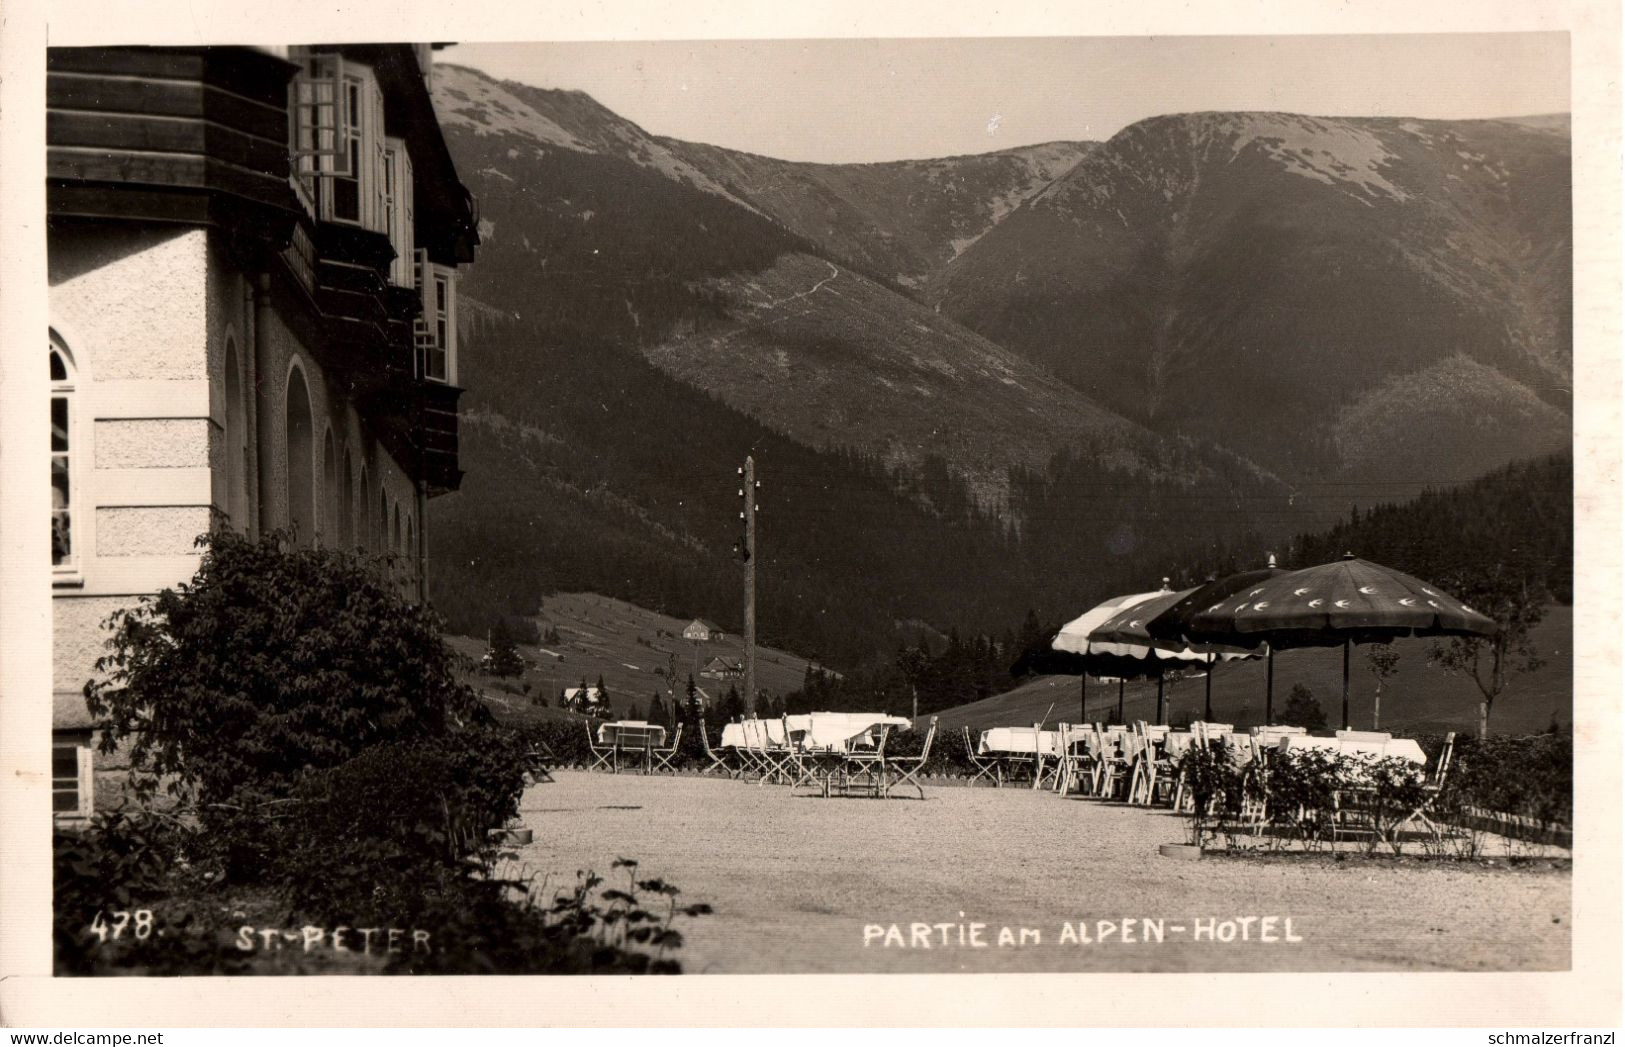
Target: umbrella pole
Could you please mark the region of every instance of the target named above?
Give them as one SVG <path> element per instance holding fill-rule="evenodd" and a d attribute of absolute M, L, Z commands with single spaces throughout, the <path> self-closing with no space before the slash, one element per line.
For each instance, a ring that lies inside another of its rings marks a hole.
<path fill-rule="evenodd" d="M 1119 680 L 1119 699 L 1117 709 L 1117 723 L 1121 725 L 1124 721 L 1124 679 L 1120 675 Z"/>
<path fill-rule="evenodd" d="M 1204 715 L 1204 722 L 1212 722 L 1212 708 L 1211 704 L 1212 694 L 1212 671 L 1216 656 L 1210 653 L 1206 675 L 1206 685 Z"/>
<path fill-rule="evenodd" d="M 1351 642 L 1346 638 L 1344 643 L 1342 705 L 1342 715 L 1343 729 L 1347 731 L 1350 727 L 1349 702 L 1349 675 Z"/>
<path fill-rule="evenodd" d="M 1080 710 L 1080 723 L 1087 722 L 1087 680 L 1088 674 L 1086 670 L 1081 675 Z"/>
<path fill-rule="evenodd" d="M 1274 652 L 1273 645 L 1268 646 L 1267 656 L 1266 695 L 1265 725 L 1273 724 L 1273 688 L 1274 666 Z"/>
<path fill-rule="evenodd" d="M 1159 664 L 1157 675 L 1157 724 L 1164 724 L 1166 720 L 1164 698 L 1164 679 L 1162 670 Z"/>

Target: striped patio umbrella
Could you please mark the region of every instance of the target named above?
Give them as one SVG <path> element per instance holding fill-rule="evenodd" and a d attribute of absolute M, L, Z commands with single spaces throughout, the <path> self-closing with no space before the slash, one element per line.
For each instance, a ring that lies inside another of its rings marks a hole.
<path fill-rule="evenodd" d="M 1190 642 L 1180 639 L 1169 641 L 1156 639 L 1148 632 L 1149 623 L 1196 592 L 1195 587 L 1177 592 L 1165 590 L 1122 608 L 1089 634 L 1090 650 L 1100 654 L 1140 660 L 1150 667 L 1158 682 L 1157 723 L 1166 721 L 1163 681 L 1163 671 L 1166 667 L 1199 664 L 1208 670 L 1208 704 L 1207 715 L 1211 715 L 1211 667 L 1217 660 L 1231 660 L 1256 656 L 1260 652 L 1229 644 Z"/>
<path fill-rule="evenodd" d="M 1274 648 L 1343 646 L 1343 727 L 1349 728 L 1349 658 L 1352 644 L 1385 643 L 1399 638 L 1437 636 L 1494 636 L 1499 625 L 1433 585 L 1394 569 L 1356 558 L 1351 552 L 1341 560 L 1272 577 L 1243 594 L 1219 602 L 1192 617 L 1189 636 L 1202 641 L 1241 644 L 1268 643 Z"/>

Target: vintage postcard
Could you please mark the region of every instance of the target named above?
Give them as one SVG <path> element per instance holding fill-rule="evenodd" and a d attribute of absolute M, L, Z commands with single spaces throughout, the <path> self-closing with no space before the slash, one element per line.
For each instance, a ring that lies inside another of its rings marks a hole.
<path fill-rule="evenodd" d="M 220 9 L 157 22 L 84 5 L 33 10 L 5 28 L 5 97 L 5 614 L 7 1020 L 26 1024 L 457 1024 L 1617 1025 L 1619 1013 L 1618 9 L 1609 5 L 1237 8 L 1226 15 L 1152 3 L 1076 12 L 907 11 L 567 13 L 499 9 L 294 19 Z M 785 1010 L 815 974 L 829 1009 Z"/>

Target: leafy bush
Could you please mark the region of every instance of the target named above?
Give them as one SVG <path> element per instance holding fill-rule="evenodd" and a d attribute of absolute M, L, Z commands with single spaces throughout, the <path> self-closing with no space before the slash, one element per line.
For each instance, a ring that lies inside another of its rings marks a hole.
<path fill-rule="evenodd" d="M 1294 684 L 1290 692 L 1286 706 L 1277 714 L 1277 722 L 1286 725 L 1301 726 L 1311 731 L 1325 730 L 1327 726 L 1327 718 L 1324 711 L 1310 689 L 1302 684 Z"/>
<path fill-rule="evenodd" d="M 146 795 L 164 778 L 175 795 L 195 801 L 210 838 L 230 854 L 233 873 L 251 872 L 266 860 L 255 813 L 264 803 L 285 800 L 301 772 L 343 764 L 372 745 L 440 735 L 461 725 L 485 721 L 490 717 L 473 692 L 453 677 L 459 658 L 441 641 L 439 620 L 428 609 L 409 603 L 376 563 L 329 550 L 289 549 L 286 536 L 274 533 L 254 541 L 224 530 L 198 539 L 205 552 L 194 579 L 111 615 L 112 638 L 85 693 L 106 753 L 129 742 L 132 785 Z"/>
<path fill-rule="evenodd" d="M 428 899 L 472 873 L 487 874 L 496 851 L 490 834 L 516 816 L 526 768 L 526 741 L 515 732 L 496 728 L 471 728 L 436 739 L 417 739 L 374 746 L 344 764 L 305 775 L 295 789 L 290 815 L 282 822 L 275 872 L 295 906 L 319 918 L 341 920 L 415 917 Z"/>

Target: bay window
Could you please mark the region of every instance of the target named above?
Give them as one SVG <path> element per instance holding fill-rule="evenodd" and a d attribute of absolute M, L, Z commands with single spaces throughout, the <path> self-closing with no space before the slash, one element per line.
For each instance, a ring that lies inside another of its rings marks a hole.
<path fill-rule="evenodd" d="M 383 97 L 371 69 L 334 54 L 306 54 L 296 58 L 304 65 L 290 85 L 290 127 L 295 188 L 313 215 L 322 220 L 359 225 L 377 232 L 387 232 L 382 205 L 384 141 Z"/>

